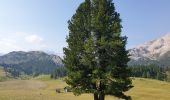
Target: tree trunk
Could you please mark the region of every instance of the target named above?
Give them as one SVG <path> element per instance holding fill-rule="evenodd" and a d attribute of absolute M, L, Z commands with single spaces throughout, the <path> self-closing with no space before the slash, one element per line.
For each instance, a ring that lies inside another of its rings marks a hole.
<path fill-rule="evenodd" d="M 103 93 L 99 94 L 95 93 L 94 96 L 94 100 L 105 100 L 105 94 Z"/>
<path fill-rule="evenodd" d="M 102 92 L 99 96 L 99 100 L 105 100 L 105 94 L 103 93 Z"/>
<path fill-rule="evenodd" d="M 94 100 L 99 100 L 98 94 L 96 93 L 94 93 Z"/>

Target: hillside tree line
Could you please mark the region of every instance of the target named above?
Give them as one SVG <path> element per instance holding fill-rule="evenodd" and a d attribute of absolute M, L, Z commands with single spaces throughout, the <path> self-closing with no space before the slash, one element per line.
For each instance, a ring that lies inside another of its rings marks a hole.
<path fill-rule="evenodd" d="M 170 81 L 170 67 L 159 67 L 161 66 L 150 64 L 152 65 L 137 65 L 129 66 L 129 67 L 131 70 L 131 77 L 137 77 L 148 78 L 155 79 L 163 81 Z"/>

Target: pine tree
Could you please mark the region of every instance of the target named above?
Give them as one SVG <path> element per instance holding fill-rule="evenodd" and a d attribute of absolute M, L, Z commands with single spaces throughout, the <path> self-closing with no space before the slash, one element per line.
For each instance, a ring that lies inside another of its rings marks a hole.
<path fill-rule="evenodd" d="M 94 93 L 94 100 L 104 100 L 105 95 L 113 95 L 120 98 L 131 99 L 127 96 L 122 92 L 128 91 L 132 87 L 130 77 L 130 71 L 127 67 L 127 63 L 129 60 L 128 56 L 128 52 L 126 48 L 127 37 L 121 36 L 121 27 L 122 29 L 120 15 L 115 10 L 114 3 L 113 5 L 112 0 L 85 0 L 78 8 L 76 12 L 68 23 L 69 25 L 69 35 L 67 38 L 68 47 L 64 48 L 64 52 L 65 56 L 63 61 L 68 71 L 68 77 L 66 81 L 72 88 L 72 90 L 75 95 L 79 95 L 83 93 Z"/>

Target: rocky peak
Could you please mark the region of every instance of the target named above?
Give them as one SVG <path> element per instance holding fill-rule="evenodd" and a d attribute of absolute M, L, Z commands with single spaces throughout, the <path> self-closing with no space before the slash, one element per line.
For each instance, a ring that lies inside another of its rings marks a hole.
<path fill-rule="evenodd" d="M 167 52 L 170 51 L 170 33 L 169 33 L 165 34 L 165 35 L 161 37 L 145 43 L 141 45 L 139 45 L 134 48 L 130 51 L 131 57 L 132 59 L 136 60 L 140 58 L 144 58 L 142 57 L 148 58 L 152 60 L 155 60 L 159 57 L 163 55 Z"/>

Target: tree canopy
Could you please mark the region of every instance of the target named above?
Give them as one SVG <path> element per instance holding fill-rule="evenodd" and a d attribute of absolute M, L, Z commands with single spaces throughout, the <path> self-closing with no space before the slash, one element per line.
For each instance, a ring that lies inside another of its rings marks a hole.
<path fill-rule="evenodd" d="M 110 0 L 86 0 L 82 3 L 81 3 L 76 12 L 68 22 L 69 26 L 68 25 L 69 31 L 69 35 L 67 38 L 68 47 L 64 48 L 64 64 L 68 71 L 68 77 L 66 81 L 71 87 L 75 95 L 79 95 L 83 93 L 94 93 L 94 100 L 104 100 L 105 95 L 113 95 L 120 98 L 131 99 L 127 97 L 129 96 L 124 95 L 124 92 L 129 90 L 132 86 L 130 77 L 130 71 L 127 67 L 127 63 L 129 60 L 128 56 L 128 52 L 126 49 L 127 36 L 121 36 L 121 30 L 122 26 L 121 23 L 120 14 L 115 11 L 114 3 Z"/>

